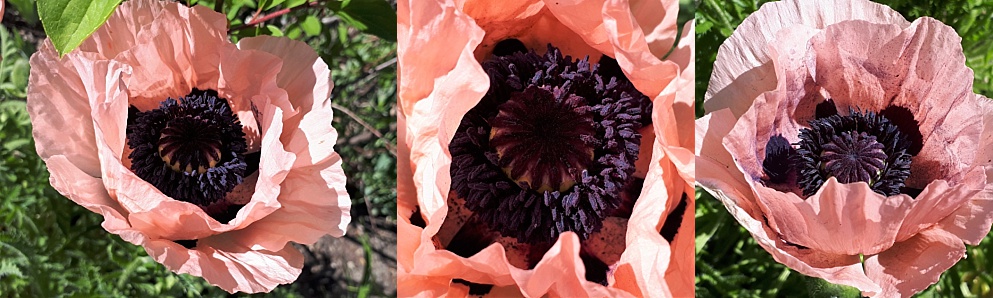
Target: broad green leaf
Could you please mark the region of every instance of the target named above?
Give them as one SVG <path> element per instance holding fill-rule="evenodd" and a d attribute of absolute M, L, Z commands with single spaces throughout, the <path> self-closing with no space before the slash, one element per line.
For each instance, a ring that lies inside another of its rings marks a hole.
<path fill-rule="evenodd" d="M 92 1 L 88 0 L 41 0 L 37 2 L 39 18 L 42 22 L 46 34 L 50 39 L 61 56 L 76 48 L 108 19 L 121 0 Z"/>
<path fill-rule="evenodd" d="M 347 23 L 366 33 L 372 34 L 389 41 L 396 41 L 397 37 L 396 22 L 397 21 L 396 12 L 392 6 L 384 0 L 346 0 L 344 1 L 329 1 L 327 5 L 332 10 Z"/>
<path fill-rule="evenodd" d="M 265 29 L 269 31 L 269 35 L 276 36 L 284 36 L 283 32 L 282 31 L 279 27 L 272 25 L 267 25 L 266 24 Z"/>
<path fill-rule="evenodd" d="M 263 11 L 271 9 L 282 4 L 286 0 L 261 0 L 259 3 L 259 7 L 261 7 Z"/>
<path fill-rule="evenodd" d="M 315 36 L 320 34 L 322 25 L 318 19 L 318 18 L 312 15 L 308 15 L 300 24 L 300 26 L 307 35 L 308 36 Z"/>

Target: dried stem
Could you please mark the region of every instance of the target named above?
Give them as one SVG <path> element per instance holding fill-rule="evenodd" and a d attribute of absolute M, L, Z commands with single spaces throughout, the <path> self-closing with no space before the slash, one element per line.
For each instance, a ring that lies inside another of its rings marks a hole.
<path fill-rule="evenodd" d="M 396 150 L 391 141 L 385 138 L 382 133 L 381 133 L 369 124 L 360 118 L 355 113 L 348 109 L 336 103 L 331 103 L 332 108 L 340 111 L 344 113 L 362 126 L 368 131 L 377 137 L 381 140 L 384 141 L 384 145 L 390 154 L 397 158 Z"/>
<path fill-rule="evenodd" d="M 289 13 L 293 11 L 306 8 L 317 7 L 322 5 L 322 1 L 313 1 L 306 4 L 290 8 L 282 9 L 260 17 L 253 17 L 251 21 L 242 25 L 233 28 L 228 32 L 232 32 L 253 27 L 265 22 Z"/>

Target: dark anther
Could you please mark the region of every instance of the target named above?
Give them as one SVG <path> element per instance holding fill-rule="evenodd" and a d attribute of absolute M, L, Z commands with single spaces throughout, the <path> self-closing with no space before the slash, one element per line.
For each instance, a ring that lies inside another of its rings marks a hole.
<path fill-rule="evenodd" d="M 411 224 L 419 227 L 424 228 L 426 227 L 426 222 L 424 219 L 419 206 L 417 206 L 409 219 L 410 219 Z"/>
<path fill-rule="evenodd" d="M 799 183 L 805 195 L 809 196 L 815 193 L 828 177 L 836 177 L 840 183 L 866 182 L 876 192 L 887 196 L 898 194 L 910 172 L 911 155 L 907 152 L 911 144 L 897 126 L 881 115 L 851 111 L 849 116 L 836 115 L 810 121 L 810 128 L 800 129 L 798 152 L 801 158 L 801 179 Z"/>
<path fill-rule="evenodd" d="M 765 173 L 768 178 L 768 182 L 778 184 L 787 183 L 796 178 L 796 164 L 798 157 L 797 150 L 785 138 L 780 135 L 773 135 L 767 144 L 765 150 L 765 158 L 762 165 Z"/>
<path fill-rule="evenodd" d="M 469 290 L 468 295 L 481 296 L 488 294 L 492 289 L 494 285 L 490 284 L 483 284 L 470 282 L 462 279 L 453 279 L 452 282 L 462 284 L 468 286 Z"/>
<path fill-rule="evenodd" d="M 681 197 L 679 202 L 666 218 L 660 231 L 660 235 L 669 242 L 672 242 L 680 227 L 687 207 L 688 199 L 686 194 L 684 193 Z"/>
<path fill-rule="evenodd" d="M 911 144 L 907 151 L 911 155 L 916 155 L 923 149 L 923 137 L 920 131 L 919 123 L 915 119 L 913 114 L 909 109 L 899 106 L 890 106 L 879 113 L 884 117 L 887 118 L 890 122 L 898 127 L 900 131 L 907 139 Z"/>
<path fill-rule="evenodd" d="M 153 185 L 164 194 L 175 199 L 196 204 L 205 209 L 210 208 L 219 212 L 211 216 L 227 217 L 226 205 L 220 205 L 227 194 L 243 181 L 248 166 L 245 160 L 246 143 L 240 122 L 224 98 L 219 98 L 217 92 L 212 90 L 203 91 L 195 89 L 188 95 L 177 99 L 169 98 L 162 102 L 159 108 L 142 112 L 131 106 L 126 130 L 128 147 L 133 150 L 128 156 L 132 161 L 131 169 L 136 175 Z"/>
<path fill-rule="evenodd" d="M 601 55 L 599 62 L 599 73 L 604 77 L 608 78 L 612 77 L 627 79 L 616 60 L 610 57 L 605 55 Z"/>
<path fill-rule="evenodd" d="M 825 118 L 839 114 L 837 108 L 832 99 L 828 99 L 816 105 L 815 110 L 815 118 L 818 119 Z"/>
<path fill-rule="evenodd" d="M 445 249 L 462 257 L 467 258 L 471 257 L 491 244 L 496 240 L 495 234 L 484 225 L 481 224 L 476 216 L 471 216 L 453 237 Z"/>
<path fill-rule="evenodd" d="M 261 159 L 261 150 L 253 153 L 248 153 L 244 155 L 244 158 L 247 166 L 245 172 L 245 177 L 250 176 L 258 171 Z"/>
<path fill-rule="evenodd" d="M 194 239 L 192 240 L 174 240 L 174 242 L 182 246 L 187 249 L 194 249 L 197 245 L 198 240 Z"/>
<path fill-rule="evenodd" d="M 580 257 L 584 265 L 586 271 L 585 276 L 585 280 L 605 286 L 608 284 L 607 275 L 610 266 L 584 249 L 580 253 Z"/>
<path fill-rule="evenodd" d="M 498 164 L 510 178 L 517 182 L 522 188 L 534 189 L 539 192 L 552 191 L 564 192 L 574 185 L 580 175 L 593 161 L 594 130 L 590 108 L 582 97 L 566 93 L 559 89 L 551 90 L 530 86 L 522 92 L 516 93 L 506 102 L 499 106 L 500 112 L 491 122 L 490 144 L 499 157 Z"/>
<path fill-rule="evenodd" d="M 524 43 L 517 39 L 507 39 L 497 43 L 494 47 L 493 52 L 493 56 L 505 56 L 510 55 L 516 53 L 526 53 L 528 50 Z"/>

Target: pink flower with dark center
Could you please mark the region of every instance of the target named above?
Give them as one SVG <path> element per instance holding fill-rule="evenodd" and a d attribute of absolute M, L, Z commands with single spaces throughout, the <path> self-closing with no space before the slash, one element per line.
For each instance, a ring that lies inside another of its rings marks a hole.
<path fill-rule="evenodd" d="M 746 19 L 719 50 L 704 106 L 710 114 L 696 121 L 697 180 L 710 191 L 776 260 L 801 273 L 861 289 L 865 296 L 909 296 L 936 282 L 940 274 L 965 256 L 965 244 L 977 245 L 991 228 L 993 203 L 988 186 L 993 152 L 989 100 L 972 92 L 973 72 L 965 66 L 960 40 L 953 29 L 929 17 L 909 22 L 887 6 L 859 0 L 827 2 L 785 1 L 767 4 Z"/>
<path fill-rule="evenodd" d="M 693 293 L 693 205 L 691 137 L 692 97 L 692 25 L 687 26 L 678 48 L 664 61 L 676 37 L 676 1 L 533 1 L 510 3 L 495 1 L 401 1 L 398 6 L 400 85 L 398 193 L 399 206 L 398 287 L 400 296 L 427 296 L 479 294 L 541 296 L 685 296 Z"/>
<path fill-rule="evenodd" d="M 48 166 L 53 187 L 69 199 L 104 217 L 103 227 L 127 241 L 144 247 L 149 256 L 175 272 L 196 275 L 230 292 L 265 292 L 296 279 L 303 265 L 303 257 L 289 242 L 309 244 L 326 234 L 342 236 L 349 221 L 350 200 L 346 192 L 340 158 L 333 150 L 337 135 L 331 124 L 329 68 L 308 45 L 290 39 L 263 36 L 243 39 L 236 45 L 227 40 L 226 16 L 201 6 L 187 7 L 172 2 L 137 0 L 123 3 L 107 22 L 78 48 L 60 59 L 47 39 L 32 59 L 27 101 L 37 150 Z"/>

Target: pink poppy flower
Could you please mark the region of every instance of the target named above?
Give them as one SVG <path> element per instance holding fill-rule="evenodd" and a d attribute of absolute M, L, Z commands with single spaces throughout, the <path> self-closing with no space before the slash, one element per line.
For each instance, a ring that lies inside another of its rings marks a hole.
<path fill-rule="evenodd" d="M 704 106 L 712 113 L 696 121 L 697 178 L 777 261 L 807 275 L 858 288 L 867 296 L 909 296 L 936 282 L 940 274 L 966 255 L 964 244 L 976 245 L 989 231 L 993 216 L 988 173 L 993 150 L 989 100 L 972 92 L 973 72 L 965 66 L 959 38 L 953 29 L 929 17 L 909 22 L 887 6 L 859 0 L 825 2 L 785 1 L 767 4 L 746 19 L 720 48 Z"/>
<path fill-rule="evenodd" d="M 693 163 L 691 130 L 693 110 L 692 24 L 686 26 L 683 40 L 667 61 L 659 59 L 671 49 L 676 36 L 676 1 L 530 1 L 518 4 L 495 1 L 462 2 L 440 0 L 434 1 L 400 1 L 398 6 L 400 86 L 398 185 L 398 287 L 400 296 L 464 296 L 471 294 L 580 297 L 585 296 L 684 296 L 693 294 Z"/>
<path fill-rule="evenodd" d="M 186 7 L 174 2 L 138 0 L 122 3 L 109 20 L 78 48 L 60 59 L 47 39 L 32 58 L 28 102 L 38 154 L 46 161 L 54 188 L 76 203 L 104 217 L 103 227 L 127 241 L 144 247 L 149 256 L 175 272 L 199 276 L 227 291 L 263 292 L 296 279 L 303 265 L 303 257 L 289 242 L 311 244 L 324 234 L 342 236 L 349 221 L 350 200 L 345 190 L 340 157 L 332 150 L 337 134 L 330 124 L 332 113 L 328 100 L 332 86 L 328 67 L 308 45 L 287 39 L 266 36 L 242 39 L 237 45 L 228 42 L 225 16 L 202 6 Z"/>

